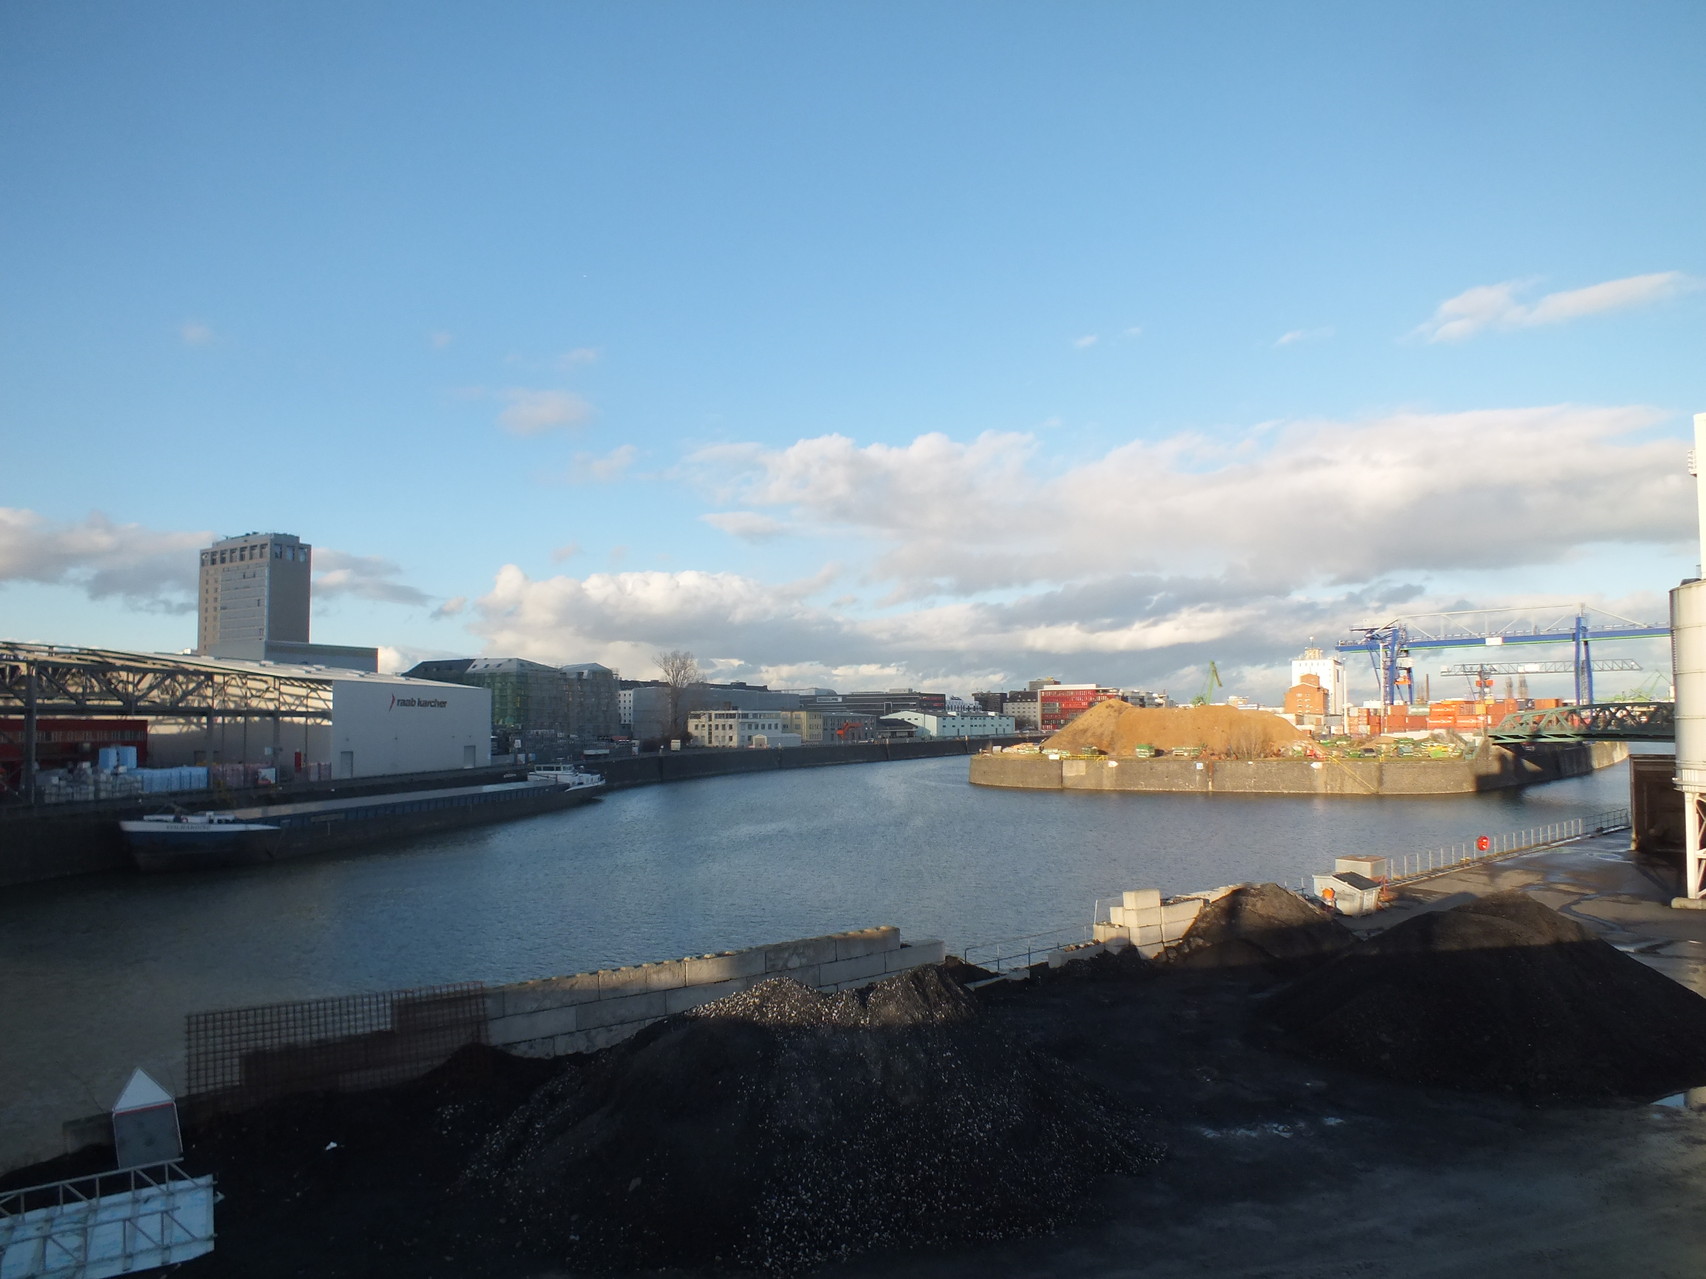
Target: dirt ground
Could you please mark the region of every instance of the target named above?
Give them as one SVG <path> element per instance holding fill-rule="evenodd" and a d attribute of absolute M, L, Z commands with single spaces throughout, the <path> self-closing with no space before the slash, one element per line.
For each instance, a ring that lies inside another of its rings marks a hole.
<path fill-rule="evenodd" d="M 1131 757 L 1139 744 L 1162 750 L 1202 747 L 1210 755 L 1237 758 L 1257 758 L 1288 753 L 1292 743 L 1307 738 L 1286 721 L 1273 714 L 1224 706 L 1140 708 L 1118 700 L 1108 700 L 1091 707 L 1043 743 L 1044 749 L 1082 752 L 1093 749 L 1117 757 Z"/>

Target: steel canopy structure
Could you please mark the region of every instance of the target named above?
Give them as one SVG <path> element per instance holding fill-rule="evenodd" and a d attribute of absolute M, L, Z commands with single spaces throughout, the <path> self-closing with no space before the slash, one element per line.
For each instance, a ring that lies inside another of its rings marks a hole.
<path fill-rule="evenodd" d="M 331 674 L 300 667 L 271 669 L 265 664 L 244 664 L 196 657 L 42 645 L 0 641 L 0 717 L 23 719 L 23 782 L 27 794 L 33 785 L 36 757 L 36 723 L 40 716 L 140 716 L 162 718 L 330 721 L 333 695 Z"/>
<path fill-rule="evenodd" d="M 1410 615 L 1377 626 L 1353 628 L 1357 637 L 1337 643 L 1338 652 L 1368 652 L 1380 679 L 1383 705 L 1410 704 L 1415 700 L 1412 666 L 1406 661 L 1413 651 L 1537 644 L 1573 644 L 1574 654 L 1568 669 L 1574 671 L 1577 703 L 1592 704 L 1595 662 L 1590 646 L 1597 641 L 1667 637 L 1670 626 L 1654 626 L 1584 605 L 1514 607 Z"/>

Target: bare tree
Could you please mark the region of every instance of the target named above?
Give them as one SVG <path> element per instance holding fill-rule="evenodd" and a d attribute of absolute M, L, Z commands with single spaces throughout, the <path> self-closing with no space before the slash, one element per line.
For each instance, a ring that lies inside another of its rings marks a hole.
<path fill-rule="evenodd" d="M 685 649 L 654 653 L 654 659 L 666 688 L 666 737 L 686 740 L 686 717 L 693 708 L 689 692 L 702 681 L 703 673 L 693 654 Z"/>

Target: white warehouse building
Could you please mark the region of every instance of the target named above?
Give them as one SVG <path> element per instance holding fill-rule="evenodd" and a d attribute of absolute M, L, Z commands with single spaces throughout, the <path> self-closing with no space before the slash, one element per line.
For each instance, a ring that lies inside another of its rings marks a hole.
<path fill-rule="evenodd" d="M 249 700 L 271 687 L 292 712 L 288 717 L 222 716 L 191 719 L 151 718 L 148 733 L 149 763 L 154 766 L 220 763 L 279 768 L 281 776 L 319 775 L 340 779 L 455 770 L 490 765 L 491 693 L 488 689 L 340 668 L 187 657 L 164 659 L 196 672 L 217 671 L 255 678 Z"/>
<path fill-rule="evenodd" d="M 887 718 L 900 720 L 913 724 L 922 738 L 945 739 L 1009 736 L 1015 732 L 1015 720 L 1013 716 L 979 712 L 940 714 L 912 710 L 892 712 Z"/>

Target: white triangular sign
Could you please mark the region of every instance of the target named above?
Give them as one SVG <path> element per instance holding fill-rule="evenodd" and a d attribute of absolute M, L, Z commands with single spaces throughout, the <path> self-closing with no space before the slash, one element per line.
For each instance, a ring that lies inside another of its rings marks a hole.
<path fill-rule="evenodd" d="M 150 1076 L 140 1068 L 136 1068 L 113 1108 L 114 1113 L 173 1103 L 174 1099 Z"/>

